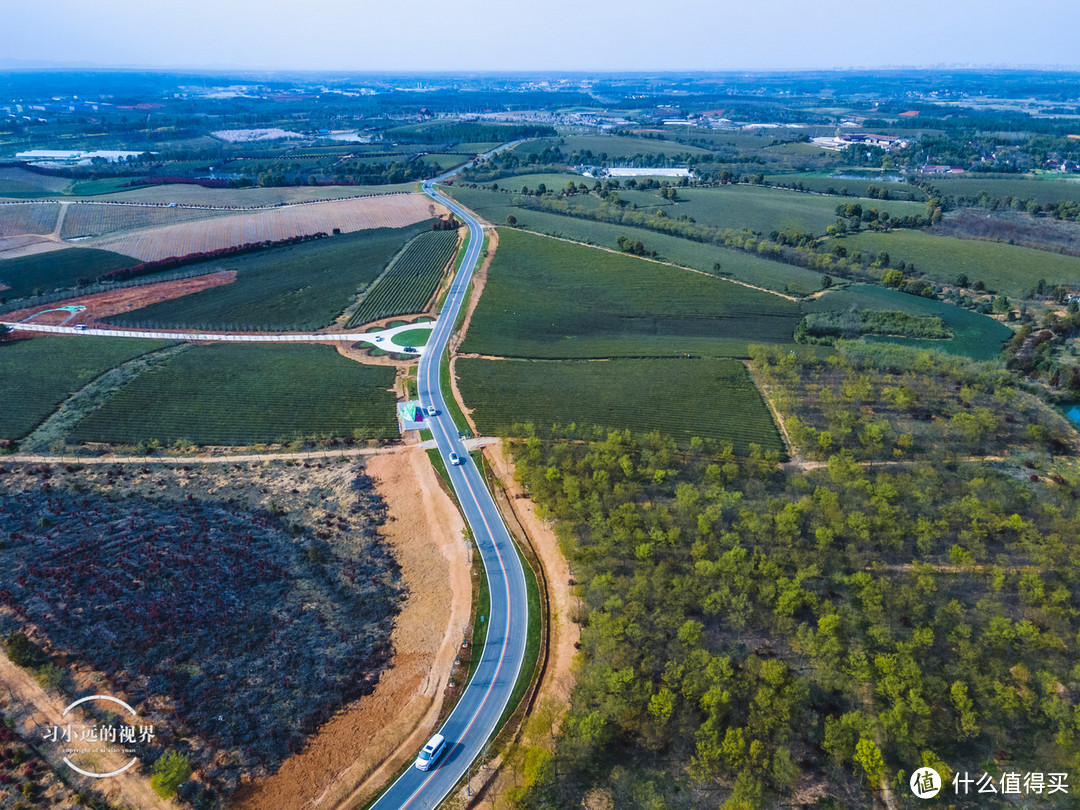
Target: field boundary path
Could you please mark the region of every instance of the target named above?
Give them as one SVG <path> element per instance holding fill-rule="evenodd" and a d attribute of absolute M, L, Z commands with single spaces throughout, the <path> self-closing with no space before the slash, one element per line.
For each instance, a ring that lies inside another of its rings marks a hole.
<path fill-rule="evenodd" d="M 400 443 L 383 447 L 348 448 L 329 450 L 254 453 L 230 455 L 219 455 L 207 454 L 180 456 L 81 456 L 77 454 L 22 454 L 0 455 L 0 462 L 42 464 L 93 464 L 104 465 L 127 464 L 206 464 L 287 461 L 346 458 L 369 455 L 389 454 L 401 450 Z M 476 437 L 462 441 L 469 452 L 491 445 L 499 444 L 502 439 L 495 437 Z M 437 445 L 434 439 L 414 445 L 422 449 L 436 449 Z"/>
<path fill-rule="evenodd" d="M 393 343 L 393 337 L 399 333 L 417 329 L 435 328 L 439 321 L 412 323 L 376 331 L 335 333 L 325 332 L 301 333 L 238 333 L 187 331 L 144 330 L 86 327 L 69 327 L 21 322 L 0 321 L 0 325 L 16 330 L 44 333 L 96 337 L 116 337 L 190 341 L 223 342 L 283 343 L 294 342 L 365 342 L 377 346 L 386 342 Z M 416 355 L 424 354 L 426 346 L 414 347 Z"/>
<path fill-rule="evenodd" d="M 424 191 L 459 217 L 469 227 L 470 239 L 461 266 L 447 294 L 437 327 L 427 345 L 430 350 L 421 359 L 417 377 L 420 402 L 437 407 L 438 415 L 427 422 L 443 458 L 455 451 L 464 463 L 457 466 L 446 463 L 447 474 L 475 540 L 489 582 L 490 606 L 484 622 L 488 632 L 475 673 L 440 731 L 447 739 L 447 752 L 431 771 L 424 772 L 410 766 L 371 806 L 372 810 L 432 809 L 438 806 L 462 779 L 475 760 L 483 754 L 507 706 L 523 664 L 528 623 L 528 603 L 524 572 L 518 551 L 479 470 L 470 458 L 449 413 L 440 386 L 440 367 L 459 312 L 467 296 L 471 276 L 480 259 L 484 231 L 474 214 L 435 190 L 432 181 L 426 181 Z"/>

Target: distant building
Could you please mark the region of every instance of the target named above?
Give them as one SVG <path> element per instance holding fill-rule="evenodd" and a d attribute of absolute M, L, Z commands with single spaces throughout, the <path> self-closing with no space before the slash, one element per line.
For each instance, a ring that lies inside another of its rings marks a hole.
<path fill-rule="evenodd" d="M 951 165 L 926 164 L 919 170 L 923 174 L 931 174 L 935 175 L 954 174 L 964 173 L 965 169 L 961 166 Z"/>

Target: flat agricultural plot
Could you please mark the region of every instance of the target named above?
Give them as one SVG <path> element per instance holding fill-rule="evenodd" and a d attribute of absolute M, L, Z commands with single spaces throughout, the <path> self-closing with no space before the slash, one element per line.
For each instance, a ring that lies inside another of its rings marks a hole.
<path fill-rule="evenodd" d="M 848 194 L 859 196 L 866 196 L 871 186 L 881 189 L 887 189 L 892 199 L 925 202 L 928 196 L 918 187 L 905 183 L 863 178 L 848 178 L 817 174 L 793 173 L 766 175 L 766 181 L 776 184 L 788 184 L 801 183 L 802 187 L 810 191 L 831 194 Z M 873 200 L 875 207 L 887 206 L 891 200 Z"/>
<path fill-rule="evenodd" d="M 114 366 L 140 355 L 164 347 L 164 342 L 133 339 L 103 339 L 44 336 L 0 343 L 0 439 L 18 439 L 24 437 L 50 414 L 70 395 Z"/>
<path fill-rule="evenodd" d="M 925 214 L 925 205 L 901 201 L 886 201 L 856 198 L 841 201 L 833 197 L 764 187 L 732 185 L 718 188 L 679 188 L 677 202 L 664 200 L 654 193 L 619 194 L 640 207 L 661 208 L 673 219 L 686 214 L 701 224 L 740 230 L 744 228 L 768 235 L 771 231 L 804 232 L 823 234 L 826 228 L 836 221 L 835 209 L 839 202 L 858 202 L 866 211 L 873 207 L 894 217 Z"/>
<path fill-rule="evenodd" d="M 908 338 L 868 337 L 867 340 L 893 342 L 904 345 L 930 348 L 954 354 L 966 355 L 978 360 L 990 360 L 1000 353 L 1003 343 L 1012 333 L 1008 327 L 988 316 L 944 302 L 920 297 L 873 285 L 853 285 L 843 289 L 832 291 L 819 298 L 802 302 L 802 307 L 807 313 L 852 310 L 858 311 L 877 310 L 899 310 L 913 315 L 940 317 L 953 333 L 953 338 L 945 340 L 929 340 Z"/>
<path fill-rule="evenodd" d="M 692 437 L 732 442 L 738 454 L 748 454 L 750 442 L 783 452 L 784 448 L 769 411 L 742 364 L 734 360 L 698 359 L 624 359 L 605 361 L 561 361 L 458 359 L 456 365 L 462 396 L 482 434 L 502 435 L 515 424 L 532 423 L 542 436 L 555 425 L 581 438 L 595 438 L 592 427 L 600 427 L 603 435 L 612 430 L 628 430 L 640 435 L 656 430 L 675 439 L 686 447 Z"/>
<path fill-rule="evenodd" d="M 788 300 L 698 273 L 504 228 L 488 279 L 461 350 L 489 355 L 546 358 L 574 358 L 631 356 L 674 356 L 686 353 L 713 356 L 746 356 L 748 342 L 790 343 L 798 317 L 798 307 Z"/>
<path fill-rule="evenodd" d="M 123 387 L 108 402 L 77 425 L 70 438 L 76 442 L 132 443 L 153 438 L 167 444 L 181 439 L 200 445 L 245 445 L 327 437 L 392 438 L 398 435 L 392 390 L 395 373 L 393 367 L 362 365 L 340 356 L 333 347 L 318 345 L 293 345 L 220 344 L 198 347 L 177 356 L 161 367 L 147 371 Z"/>
<path fill-rule="evenodd" d="M 391 185 L 369 186 L 299 186 L 233 189 L 213 189 L 191 184 L 159 184 L 104 196 L 96 199 L 136 202 L 232 206 L 263 206 L 351 197 L 359 195 L 383 195 L 401 191 L 412 192 L 415 188 L 415 182 Z"/>
<path fill-rule="evenodd" d="M 136 264 L 130 257 L 107 251 L 87 248 L 67 248 L 45 253 L 0 260 L 0 282 L 10 288 L 2 294 L 11 299 L 75 286 L 82 278 L 89 281 L 104 273 Z"/>
<path fill-rule="evenodd" d="M 522 186 L 526 186 L 534 192 L 540 184 L 544 184 L 547 190 L 561 190 L 566 188 L 569 181 L 576 184 L 583 183 L 590 187 L 595 181 L 591 178 L 578 174 L 566 172 L 553 172 L 546 170 L 535 173 L 524 173 L 502 178 L 494 181 L 500 189 L 507 189 L 515 192 L 520 191 Z M 456 187 L 449 187 L 449 191 L 456 192 Z M 483 183 L 485 187 L 490 188 L 491 183 Z"/>
<path fill-rule="evenodd" d="M 1080 258 L 1002 243 L 938 236 L 919 231 L 901 230 L 887 233 L 864 233 L 846 236 L 843 241 L 849 253 L 856 249 L 866 253 L 888 252 L 893 265 L 903 261 L 914 264 L 918 271 L 939 282 L 952 283 L 959 273 L 967 274 L 970 284 L 982 280 L 989 289 L 1014 297 L 1022 296 L 1043 279 L 1051 285 L 1080 283 Z"/>
<path fill-rule="evenodd" d="M 619 236 L 642 240 L 647 250 L 657 250 L 663 260 L 710 273 L 716 273 L 715 265 L 720 264 L 719 274 L 768 289 L 809 294 L 821 287 L 821 273 L 729 249 L 643 229 L 577 218 L 565 215 L 519 208 L 511 203 L 514 195 L 455 186 L 448 190 L 454 198 L 495 224 L 502 225 L 509 214 L 518 219 L 518 227 L 569 239 L 616 249 Z"/>
<path fill-rule="evenodd" d="M 3 318 L 11 321 L 20 321 L 40 312 L 46 313 L 34 319 L 34 323 L 68 324 L 88 323 L 143 307 L 149 304 L 181 297 L 210 288 L 231 283 L 235 280 L 235 271 L 223 271 L 167 281 L 154 282 L 114 288 L 101 292 L 78 296 L 3 314 Z M 65 311 L 47 311 L 68 305 L 80 305 L 87 308 L 69 318 L 70 313 Z"/>
<path fill-rule="evenodd" d="M 287 206 L 275 209 L 148 229 L 128 235 L 104 238 L 95 242 L 94 246 L 147 261 L 223 249 L 229 247 L 322 232 L 329 234 L 336 228 L 345 233 L 374 228 L 398 228 L 431 218 L 431 203 L 428 197 L 418 194 L 371 197 Z"/>
<path fill-rule="evenodd" d="M 1065 200 L 1080 202 L 1080 181 L 1063 178 L 1041 179 L 1029 177 L 989 177 L 973 175 L 969 177 L 926 178 L 935 188 L 948 195 L 976 198 L 983 192 L 992 197 L 1003 198 L 1007 196 L 1023 199 L 1034 199 L 1041 204 L 1049 203 Z"/>
<path fill-rule="evenodd" d="M 427 225 L 423 223 L 404 228 L 364 230 L 206 263 L 205 267 L 236 272 L 235 282 L 180 298 L 153 304 L 110 319 L 110 323 L 128 326 L 255 329 L 260 330 L 312 330 L 327 326 L 347 307 L 355 295 L 374 281 L 403 246 L 412 238 L 427 231 Z"/>
<path fill-rule="evenodd" d="M 455 251 L 459 234 L 455 231 L 433 231 L 416 236 L 369 291 L 365 293 L 360 305 L 349 321 L 349 326 L 366 323 L 390 316 L 417 313 L 422 311 L 432 297 Z"/>
<path fill-rule="evenodd" d="M 23 196 L 54 194 L 64 192 L 71 184 L 70 179 L 42 174 L 23 168 L 15 166 L 0 167 L 0 196 L 14 195 Z"/>
<path fill-rule="evenodd" d="M 545 138 L 527 142 L 514 149 L 526 153 L 541 153 L 547 146 L 559 145 L 566 154 L 590 152 L 594 155 L 594 160 L 601 161 L 601 154 L 606 155 L 607 160 L 631 159 L 636 156 L 656 156 L 662 154 L 669 157 L 682 154 L 708 155 L 713 154 L 709 150 L 699 147 L 681 144 L 673 141 L 647 138 L 607 135 L 585 135 L 560 138 Z"/>
<path fill-rule="evenodd" d="M 73 203 L 68 206 L 59 235 L 65 239 L 95 236 L 147 227 L 169 225 L 230 215 L 229 211 L 206 209 L 174 208 L 139 205 Z"/>
<path fill-rule="evenodd" d="M 38 235 L 51 233 L 55 226 L 60 207 L 57 203 L 5 203 L 0 206 L 0 237 L 27 235 Z"/>

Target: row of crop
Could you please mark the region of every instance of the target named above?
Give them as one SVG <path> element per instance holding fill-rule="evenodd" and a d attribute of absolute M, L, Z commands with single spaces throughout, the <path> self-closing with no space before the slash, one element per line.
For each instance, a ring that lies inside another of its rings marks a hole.
<path fill-rule="evenodd" d="M 457 231 L 445 230 L 423 234 L 412 241 L 386 272 L 364 297 L 358 309 L 350 319 L 349 326 L 367 323 L 382 318 L 419 312 L 432 297 L 445 270 L 453 255 L 457 242 Z"/>
<path fill-rule="evenodd" d="M 75 427 L 70 438 L 76 442 L 132 443 L 154 439 L 166 444 L 184 440 L 200 444 L 243 445 L 318 436 L 389 438 L 397 435 L 392 388 L 394 372 L 390 367 L 358 365 L 341 357 L 331 347 L 312 345 L 255 345 L 222 344 L 198 348 L 174 358 L 166 365 L 137 377 Z"/>
<path fill-rule="evenodd" d="M 108 205 L 75 203 L 69 205 L 61 229 L 61 237 L 65 239 L 100 235 L 146 227 L 166 225 L 227 215 L 231 212 L 202 208 L 175 208 L 139 205 Z"/>
<path fill-rule="evenodd" d="M 392 196 L 360 198 L 338 202 L 283 207 L 273 210 L 170 225 L 102 240 L 96 246 L 148 261 L 180 255 L 218 250 L 236 245 L 280 240 L 299 235 L 338 231 L 345 233 L 374 228 L 397 228 L 429 218 L 431 214 L 427 198 L 417 195 L 396 195 Z"/>
<path fill-rule="evenodd" d="M 462 395 L 482 433 L 497 434 L 508 432 L 516 424 L 532 423 L 541 434 L 560 424 L 564 433 L 591 436 L 595 425 L 604 430 L 628 430 L 642 435 L 656 430 L 686 445 L 694 437 L 731 442 L 739 453 L 747 453 L 751 442 L 777 451 L 784 449 L 769 411 L 741 363 L 722 359 L 629 359 L 595 362 L 567 361 L 489 360 L 461 357 L 456 363 Z"/>
<path fill-rule="evenodd" d="M 14 236 L 28 234 L 48 234 L 54 229 L 59 211 L 59 205 L 54 203 L 18 203 L 0 207 L 0 237 Z"/>

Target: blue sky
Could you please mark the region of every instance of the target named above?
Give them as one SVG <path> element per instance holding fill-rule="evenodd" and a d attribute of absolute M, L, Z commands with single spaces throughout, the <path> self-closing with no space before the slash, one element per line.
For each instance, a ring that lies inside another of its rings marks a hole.
<path fill-rule="evenodd" d="M 847 0 L 712 0 L 545 0 L 536 3 L 517 0 L 424 0 L 303 0 L 190 0 L 168 3 L 157 0 L 52 0 L 44 6 L 3 0 L 0 64 L 53 62 L 75 65 L 340 70 L 736 70 L 955 65 L 991 65 L 1080 67 L 1080 3 L 1076 0 L 904 0 L 901 4 Z"/>

